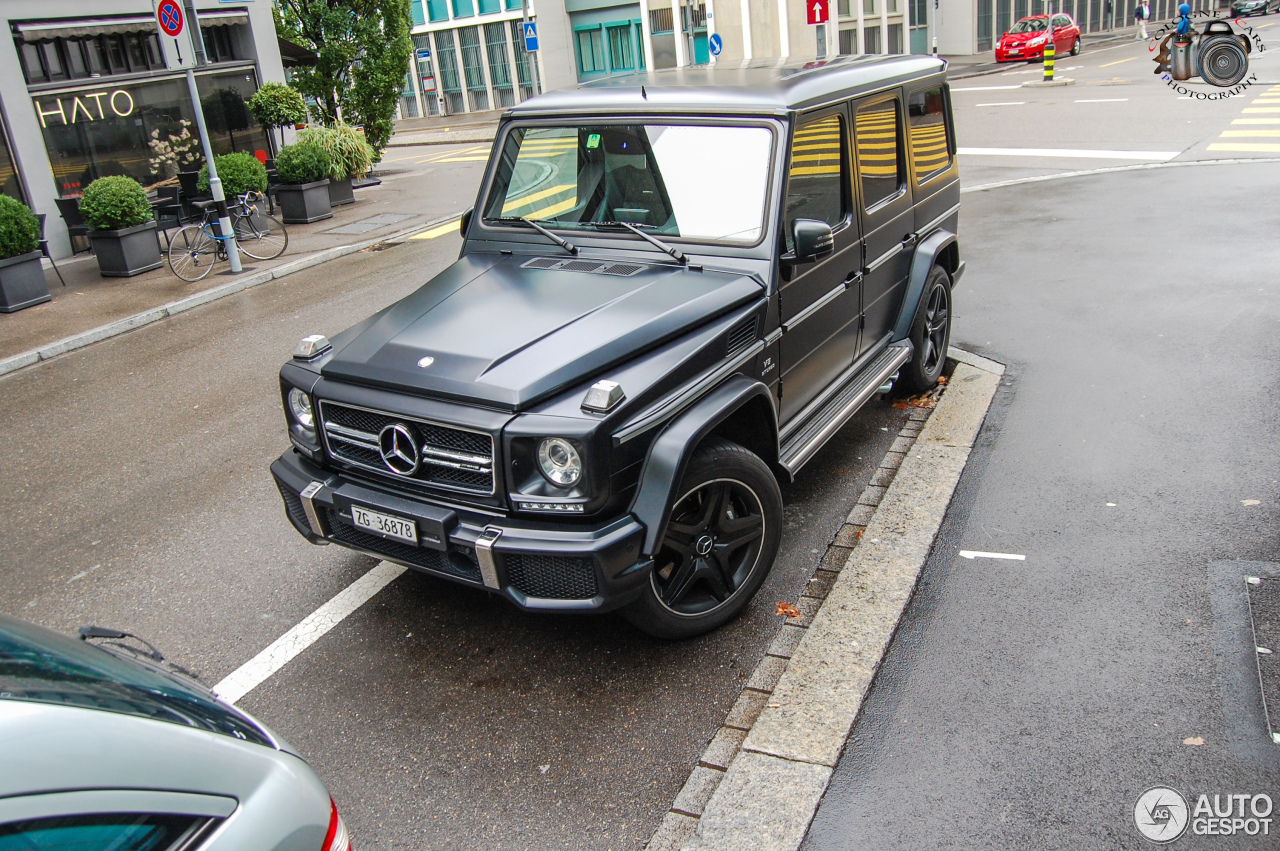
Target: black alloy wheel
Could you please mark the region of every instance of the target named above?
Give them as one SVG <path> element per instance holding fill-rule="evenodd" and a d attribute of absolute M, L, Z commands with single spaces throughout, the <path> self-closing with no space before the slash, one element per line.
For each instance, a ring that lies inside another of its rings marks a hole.
<path fill-rule="evenodd" d="M 782 514 L 780 490 L 770 470 L 758 457 L 739 445 L 720 440 L 712 440 L 697 449 L 681 482 L 645 593 L 622 613 L 636 626 L 655 637 L 676 639 L 692 637 L 716 628 L 739 613 L 759 588 L 772 565 L 779 544 Z"/>
<path fill-rule="evenodd" d="M 949 339 L 952 309 L 950 278 L 945 270 L 936 264 L 931 270 L 925 284 L 913 323 L 910 338 L 915 349 L 911 359 L 900 371 L 896 388 L 908 394 L 922 393 L 935 386 L 944 368 Z"/>

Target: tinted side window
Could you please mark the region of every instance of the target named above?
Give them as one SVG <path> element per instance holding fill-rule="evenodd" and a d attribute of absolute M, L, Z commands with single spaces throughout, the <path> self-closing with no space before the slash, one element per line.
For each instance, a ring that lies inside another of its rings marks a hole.
<path fill-rule="evenodd" d="M 917 183 L 922 183 L 951 166 L 951 158 L 948 146 L 944 93 L 941 86 L 923 91 L 911 93 L 908 98 L 909 130 L 911 156 Z"/>
<path fill-rule="evenodd" d="M 865 208 L 869 210 L 898 193 L 904 185 L 901 126 L 896 99 L 862 106 L 858 111 L 856 125 L 858 165 Z"/>
<path fill-rule="evenodd" d="M 792 248 L 792 223 L 797 219 L 821 220 L 834 227 L 846 220 L 845 187 L 847 183 L 846 158 L 843 153 L 846 149 L 844 121 L 840 114 L 832 114 L 817 120 L 801 124 L 796 131 L 792 144 L 785 221 L 787 250 Z"/>
<path fill-rule="evenodd" d="M 37 819 L 0 826 L 0 851 L 114 851 L 162 851 L 171 847 L 197 822 L 205 821 L 190 816 L 133 814 L 107 814 L 103 815 L 69 816 Z"/>

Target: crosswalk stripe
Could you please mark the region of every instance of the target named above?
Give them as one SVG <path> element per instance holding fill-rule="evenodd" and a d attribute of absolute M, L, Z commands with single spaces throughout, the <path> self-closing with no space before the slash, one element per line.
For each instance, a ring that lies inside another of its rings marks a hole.
<path fill-rule="evenodd" d="M 1231 124 L 1235 125 L 1273 124 L 1280 124 L 1280 117 L 1275 117 L 1271 118 L 1244 118 L 1234 119 Z"/>
<path fill-rule="evenodd" d="M 1224 131 L 1220 134 L 1220 138 L 1261 137 L 1280 137 L 1280 129 L 1251 129 L 1247 130 L 1228 130 Z"/>
<path fill-rule="evenodd" d="M 1213 151 L 1261 152 L 1264 153 L 1280 153 L 1280 144 L 1250 143 L 1213 143 L 1208 146 L 1206 150 Z"/>
<path fill-rule="evenodd" d="M 1273 107 L 1247 107 L 1243 109 L 1243 113 L 1280 113 L 1280 106 Z"/>

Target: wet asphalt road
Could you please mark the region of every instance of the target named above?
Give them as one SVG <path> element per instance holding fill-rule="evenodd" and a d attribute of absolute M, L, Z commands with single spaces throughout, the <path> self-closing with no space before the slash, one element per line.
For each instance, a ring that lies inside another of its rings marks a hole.
<path fill-rule="evenodd" d="M 798 482 L 785 488 L 787 526 L 775 571 L 743 618 L 710 636 L 679 644 L 648 640 L 616 616 L 568 617 L 524 615 L 498 599 L 420 574 L 405 574 L 240 703 L 300 749 L 334 794 L 360 848 L 623 849 L 645 843 L 779 627 L 774 602 L 795 600 L 905 418 L 906 412 L 876 400 L 807 466 Z M 0 380 L 0 482 L 0 610 L 66 631 L 91 622 L 142 635 L 214 684 L 376 564 L 335 546 L 320 548 L 305 543 L 288 524 L 266 468 L 287 445 L 275 373 L 301 335 L 336 331 L 407 293 L 456 258 L 459 241 L 453 234 L 333 261 Z"/>
<path fill-rule="evenodd" d="M 1031 213 L 1019 202 L 1019 187 L 966 195 L 962 220 L 971 264 L 957 308 L 954 342 L 1010 363 L 1008 372 L 929 563 L 804 846 L 806 850 L 947 848 L 1107 849 L 1148 847 L 1135 830 L 1133 808 L 1143 790 L 1164 783 L 1189 796 L 1264 792 L 1280 800 L 1280 751 L 1266 739 L 1244 604 L 1243 561 L 1279 561 L 1280 477 L 1276 365 L 1280 360 L 1280 242 L 1248 236 L 1277 232 L 1280 164 L 1256 164 L 1125 173 L 1053 183 L 1054 204 Z M 1173 848 L 1276 848 L 1275 820 L 1270 838 L 1184 836 Z M 959 549 L 1026 554 L 1026 562 L 958 558 Z M 1183 745 L 1187 737 L 1203 737 L 1204 746 Z"/>

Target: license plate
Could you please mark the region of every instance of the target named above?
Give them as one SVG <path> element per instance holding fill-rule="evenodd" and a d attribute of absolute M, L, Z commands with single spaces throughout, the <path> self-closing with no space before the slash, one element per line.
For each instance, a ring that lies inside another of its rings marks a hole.
<path fill-rule="evenodd" d="M 352 505 L 351 512 L 354 525 L 383 536 L 416 544 L 418 540 L 416 527 L 413 521 L 385 514 L 358 506 Z"/>
<path fill-rule="evenodd" d="M 1021 53 L 1021 48 L 1012 48 L 1007 51 L 1011 54 L 1017 53 Z"/>

